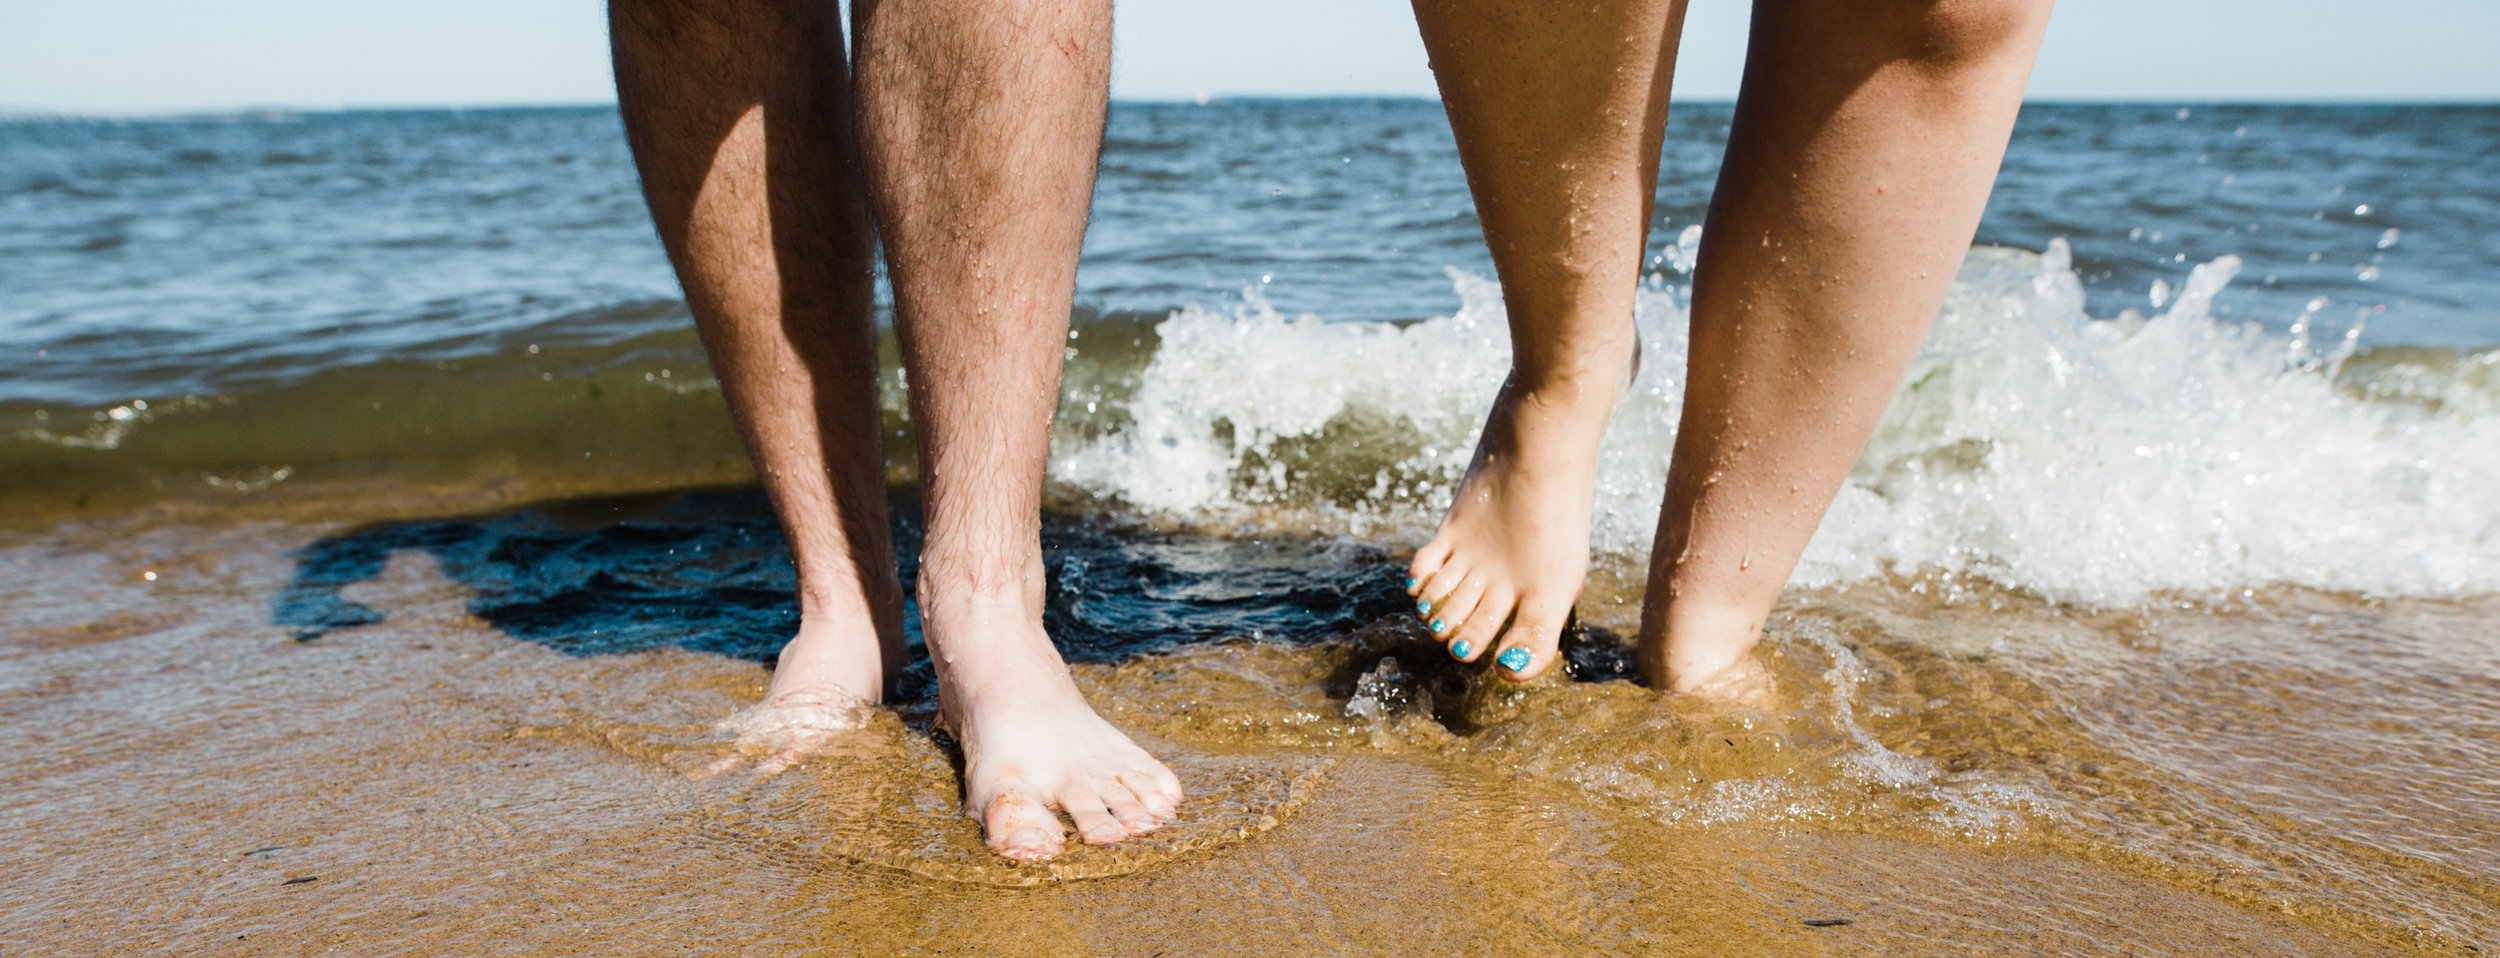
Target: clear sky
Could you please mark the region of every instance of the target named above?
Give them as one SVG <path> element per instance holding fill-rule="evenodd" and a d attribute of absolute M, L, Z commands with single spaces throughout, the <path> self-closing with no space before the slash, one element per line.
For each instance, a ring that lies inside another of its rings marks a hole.
<path fill-rule="evenodd" d="M 595 0 L 431 0 L 421 4 L 348 0 L 0 0 L 0 111 L 118 114 L 229 110 L 252 107 L 340 107 L 612 102 L 604 37 L 604 4 Z M 2030 93 L 2038 99 L 2269 100 L 2500 100 L 2500 0 L 2391 0 L 2368 6 L 2325 0 L 2068 0 L 2057 12 Z M 1389 0 L 1119 0 L 1115 97 L 1182 100 L 1200 95 L 1432 94 L 1432 82 L 1406 4 Z M 1676 88 L 1679 98 L 1726 99 L 1736 88 L 1748 4 L 1740 0 L 1693 0 Z"/>

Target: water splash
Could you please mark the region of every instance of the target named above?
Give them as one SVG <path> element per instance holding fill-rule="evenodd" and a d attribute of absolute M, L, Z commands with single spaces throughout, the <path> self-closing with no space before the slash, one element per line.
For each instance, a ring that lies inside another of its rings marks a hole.
<path fill-rule="evenodd" d="M 2165 591 L 2212 595 L 2275 584 L 2392 594 L 2450 596 L 2500 590 L 2500 423 L 2487 353 L 2358 349 L 2358 326 L 2314 344 L 2318 303 L 2285 336 L 2215 318 L 2213 305 L 2242 267 L 2232 255 L 2194 267 L 2156 316 L 2091 317 L 2064 242 L 2041 253 L 1981 247 L 1969 255 L 1921 355 L 1796 572 L 1799 585 L 1823 585 L 1920 570 L 1980 579 L 2078 604 L 2131 604 Z M 1414 324 L 1339 323 L 1280 314 L 1254 293 L 1230 313 L 1192 307 L 1172 313 L 1119 426 L 1062 447 L 1054 477 L 1149 514 L 1200 523 L 1279 519 L 1390 543 L 1420 541 L 1462 474 L 1477 423 L 1506 369 L 1509 338 L 1497 285 L 1453 269 L 1458 311 Z M 1635 316 L 1648 361 L 1607 430 L 1591 540 L 1608 562 L 1643 562 L 1680 412 L 1687 334 L 1686 289 L 1655 282 L 1639 294 Z"/>

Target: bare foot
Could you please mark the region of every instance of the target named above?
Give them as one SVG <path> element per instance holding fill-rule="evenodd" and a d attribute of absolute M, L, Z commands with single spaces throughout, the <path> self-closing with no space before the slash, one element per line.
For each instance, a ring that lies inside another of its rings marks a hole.
<path fill-rule="evenodd" d="M 694 778 L 712 778 L 751 765 L 754 775 L 769 778 L 829 749 L 849 733 L 865 726 L 876 705 L 833 686 L 774 695 L 732 714 L 713 726 L 714 734 L 727 738 L 732 754 L 688 774 Z"/>
<path fill-rule="evenodd" d="M 1720 618 L 1716 629 L 1706 629 L 1701 622 L 1688 622 L 1681 631 L 1670 629 L 1666 641 L 1644 641 L 1637 653 L 1638 666 L 1653 688 L 1760 709 L 1768 709 L 1779 704 L 1775 680 L 1769 671 L 1750 653 L 1762 634 L 1759 622 L 1741 613 Z"/>
<path fill-rule="evenodd" d="M 1034 613 L 1009 605 L 993 613 L 965 610 L 929 619 L 936 648 L 943 721 L 962 746 L 965 759 L 965 814 L 983 826 L 988 847 L 1004 857 L 1028 861 L 1051 860 L 1064 852 L 1064 831 L 1057 813 L 1065 812 L 1086 844 L 1108 844 L 1152 831 L 1175 813 L 1183 792 L 1175 775 L 1093 711 L 1084 700 Z"/>
<path fill-rule="evenodd" d="M 1636 662 L 1652 687 L 1678 693 L 1697 693 L 1718 697 L 1742 697 L 1737 690 L 1760 676 L 1764 682 L 1768 678 L 1747 654 L 1759 643 L 1763 628 L 1763 616 L 1748 609 L 1731 606 L 1711 607 L 1697 601 L 1676 602 L 1672 585 L 1655 626 L 1646 620 Z M 1661 605 L 1653 587 L 1652 605 Z"/>
<path fill-rule="evenodd" d="M 1734 662 L 1700 680 L 1690 687 L 1676 690 L 1697 697 L 1761 711 L 1774 711 L 1785 706 L 1773 675 L 1753 657 L 1741 654 Z"/>
<path fill-rule="evenodd" d="M 1592 373 L 1528 386 L 1515 371 L 1495 399 L 1467 474 L 1432 540 L 1418 551 L 1410 567 L 1407 592 L 1418 599 L 1417 612 L 1454 657 L 1468 662 L 1490 653 L 1508 678 L 1523 681 L 1541 675 L 1555 663 L 1560 632 L 1583 586 L 1587 570 L 1593 488 L 1600 443 L 1608 416 L 1631 377 L 1621 371 L 1638 364 L 1635 350 L 1608 374 Z"/>
<path fill-rule="evenodd" d="M 691 774 L 699 778 L 717 776 L 751 763 L 759 776 L 773 776 L 832 746 L 843 734 L 861 727 L 881 700 L 885 681 L 899 659 L 900 603 L 879 604 L 879 615 L 825 615 L 804 617 L 798 633 L 782 648 L 764 699 L 725 718 L 712 730 L 727 739 L 733 753 Z"/>
<path fill-rule="evenodd" d="M 828 697 L 857 700 L 873 705 L 882 702 L 886 681 L 901 668 L 901 612 L 898 600 L 891 615 L 891 628 L 855 614 L 805 617 L 796 635 L 781 649 L 763 705 L 784 701 L 806 701 Z"/>

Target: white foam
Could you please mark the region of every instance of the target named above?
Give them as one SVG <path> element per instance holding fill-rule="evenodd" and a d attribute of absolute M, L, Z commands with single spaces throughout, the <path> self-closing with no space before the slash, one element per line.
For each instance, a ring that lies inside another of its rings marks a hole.
<path fill-rule="evenodd" d="M 1974 249 L 1905 387 L 1799 565 L 1797 584 L 1820 585 L 1920 569 L 1983 578 L 2071 602 L 2125 605 L 2162 591 L 2212 593 L 2275 584 L 2439 597 L 2500 591 L 2500 418 L 2488 390 L 2454 372 L 2500 362 L 2500 351 L 2379 371 L 2388 388 L 2363 389 L 2339 373 L 2351 353 L 2351 337 L 2317 349 L 2305 314 L 2290 337 L 2213 319 L 2211 303 L 2240 267 L 2231 256 L 2194 268 L 2155 317 L 2089 318 L 2063 242 L 2043 253 Z M 1453 270 L 1462 308 L 1449 316 L 1403 326 L 1282 317 L 1255 295 L 1231 313 L 1185 308 L 1165 321 L 1122 428 L 1060 450 L 1054 476 L 1149 512 L 1202 521 L 1280 510 L 1373 539 L 1410 544 L 1427 533 L 1465 465 L 1476 426 L 1506 368 L 1509 342 L 1497 285 Z M 1646 350 L 1642 375 L 1610 426 L 1603 453 L 1592 542 L 1618 562 L 1645 558 L 1680 409 L 1687 321 L 1676 291 L 1654 282 L 1639 297 L 1636 317 Z"/>

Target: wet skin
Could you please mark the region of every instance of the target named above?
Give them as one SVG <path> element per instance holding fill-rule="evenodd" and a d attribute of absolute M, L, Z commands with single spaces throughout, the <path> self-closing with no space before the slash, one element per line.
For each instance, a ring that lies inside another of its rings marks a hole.
<path fill-rule="evenodd" d="M 964 748 L 966 809 L 999 855 L 1037 861 L 1064 852 L 1064 812 L 1086 842 L 1115 842 L 1161 825 L 1182 798 L 1177 779 L 1086 705 L 1041 627 L 1040 493 L 1074 280 L 1107 99 L 1110 27 L 1108 2 L 859 2 L 852 11 L 859 56 L 849 63 L 833 8 L 794 0 L 712 7 L 673 0 L 614 0 L 611 18 L 620 101 L 648 200 L 756 469 L 790 541 L 803 617 L 763 701 L 721 723 L 735 753 L 706 771 L 780 771 L 822 750 L 878 701 L 902 660 L 902 598 L 888 536 L 870 296 L 880 239 L 894 288 L 928 523 L 918 594 L 947 724 Z"/>
<path fill-rule="evenodd" d="M 1685 399 L 1646 590 L 1637 661 L 1653 687 L 1687 693 L 1730 683 L 1747 657 L 1780 590 L 1900 382 L 1974 235 L 2046 24 L 2049 0 L 1762 0 L 1756 5 L 1746 72 L 1696 266 Z M 1491 412 L 1474 462 L 1439 530 L 1409 567 L 1419 615 L 1464 660 L 1493 649 L 1501 674 L 1524 681 L 1552 667 L 1561 626 L 1584 581 L 1596 439 L 1614 399 L 1605 371 L 1619 370 L 1647 228 L 1683 2 L 1646 0 L 1587 11 L 1528 0 L 1416 0 L 1415 6 L 1505 295 L 1514 342 L 1513 373 Z"/>

